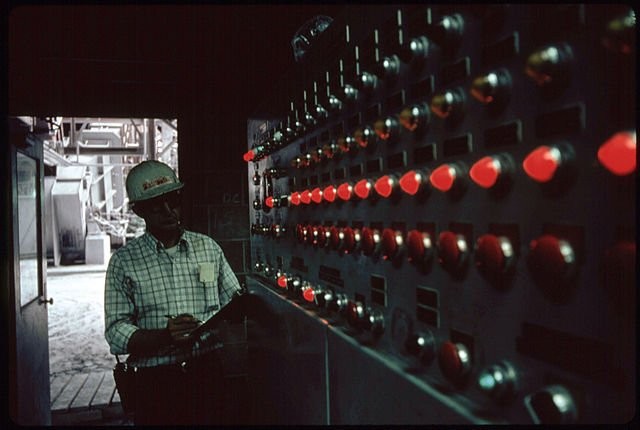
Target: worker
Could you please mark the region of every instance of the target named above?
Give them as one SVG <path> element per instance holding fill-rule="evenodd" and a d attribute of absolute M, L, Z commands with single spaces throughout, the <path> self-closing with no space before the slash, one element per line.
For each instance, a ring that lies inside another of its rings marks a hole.
<path fill-rule="evenodd" d="M 229 391 L 221 385 L 221 364 L 215 352 L 216 345 L 193 342 L 189 334 L 201 324 L 218 312 L 243 290 L 227 261 L 220 246 L 209 236 L 184 229 L 181 220 L 181 190 L 184 185 L 169 166 L 158 161 L 150 160 L 136 165 L 127 176 L 126 189 L 133 211 L 146 222 L 146 232 L 116 251 L 110 259 L 105 279 L 105 336 L 113 355 L 128 354 L 127 367 L 135 370 L 135 387 L 134 424 L 178 425 L 183 424 L 218 424 L 222 421 L 239 422 L 238 417 L 221 417 L 220 403 L 241 401 L 229 398 Z"/>

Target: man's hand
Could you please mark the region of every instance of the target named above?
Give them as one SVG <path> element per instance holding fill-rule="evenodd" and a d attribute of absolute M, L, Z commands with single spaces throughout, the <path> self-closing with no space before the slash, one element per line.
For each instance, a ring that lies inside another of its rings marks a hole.
<path fill-rule="evenodd" d="M 202 323 L 202 322 L 195 318 L 189 314 L 181 314 L 175 317 L 169 317 L 167 324 L 167 328 L 171 336 L 173 342 L 182 342 L 187 340 L 190 333 Z"/>

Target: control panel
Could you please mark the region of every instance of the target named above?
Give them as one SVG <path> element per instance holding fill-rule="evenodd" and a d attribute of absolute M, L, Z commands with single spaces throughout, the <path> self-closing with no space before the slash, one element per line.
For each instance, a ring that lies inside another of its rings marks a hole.
<path fill-rule="evenodd" d="M 306 312 L 305 316 L 354 341 L 370 357 L 376 357 L 420 390 L 436 392 L 468 410 L 472 421 L 522 424 L 625 423 L 635 415 L 636 394 L 635 271 L 636 245 L 636 79 L 635 12 L 627 5 L 423 5 L 348 6 L 323 34 L 306 58 L 274 86 L 271 117 L 249 121 L 247 161 L 249 181 L 252 281 Z M 424 424 L 444 423 L 424 405 Z"/>

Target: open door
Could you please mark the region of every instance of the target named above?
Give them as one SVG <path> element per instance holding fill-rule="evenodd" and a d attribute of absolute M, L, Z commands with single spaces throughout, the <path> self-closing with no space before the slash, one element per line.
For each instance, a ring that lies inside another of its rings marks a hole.
<path fill-rule="evenodd" d="M 9 392 L 11 420 L 21 425 L 51 425 L 49 377 L 48 340 L 48 321 L 47 306 L 53 302 L 46 297 L 45 260 L 43 249 L 43 211 L 44 207 L 43 188 L 43 157 L 42 140 L 35 135 L 36 125 L 32 122 L 11 118 L 9 122 L 10 139 L 5 167 L 7 176 L 4 184 L 8 213 L 3 217 L 6 240 L 7 261 L 5 266 L 8 289 L 7 311 L 9 326 Z"/>

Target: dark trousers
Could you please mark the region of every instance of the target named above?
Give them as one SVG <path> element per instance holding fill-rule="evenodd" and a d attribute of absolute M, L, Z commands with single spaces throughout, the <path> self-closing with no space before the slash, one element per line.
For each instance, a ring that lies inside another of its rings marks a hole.
<path fill-rule="evenodd" d="M 239 424 L 244 421 L 241 413 L 247 378 L 240 380 L 225 378 L 222 373 L 220 363 L 215 354 L 209 354 L 198 359 L 187 362 L 186 366 L 176 365 L 139 369 L 136 376 L 136 401 L 134 421 L 136 425 L 198 425 Z"/>

